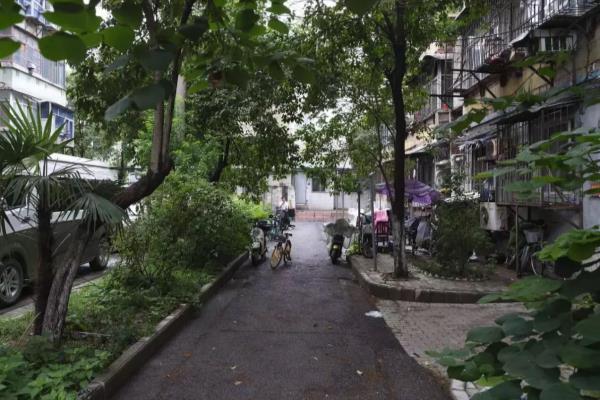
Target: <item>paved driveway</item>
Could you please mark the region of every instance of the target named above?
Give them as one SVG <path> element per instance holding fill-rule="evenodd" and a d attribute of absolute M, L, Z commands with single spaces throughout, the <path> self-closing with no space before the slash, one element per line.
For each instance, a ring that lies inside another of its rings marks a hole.
<path fill-rule="evenodd" d="M 361 399 L 442 400 L 448 397 L 426 370 L 405 353 L 383 319 L 364 316 L 375 308 L 374 302 L 357 286 L 347 265 L 332 266 L 329 261 L 319 223 L 298 223 L 293 238 L 292 264 L 271 272 L 267 262 L 256 268 L 248 267 L 238 272 L 234 280 L 206 305 L 188 325 L 134 376 L 114 398 L 122 400 L 184 399 L 255 399 L 260 400 L 309 399 Z"/>

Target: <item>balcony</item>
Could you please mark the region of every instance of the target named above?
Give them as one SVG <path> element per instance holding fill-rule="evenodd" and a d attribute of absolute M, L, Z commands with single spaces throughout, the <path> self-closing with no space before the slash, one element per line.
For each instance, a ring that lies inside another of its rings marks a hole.
<path fill-rule="evenodd" d="M 428 96 L 426 104 L 419 111 L 415 113 L 415 120 L 418 122 L 422 122 L 430 118 L 437 112 L 442 111 L 447 112 L 452 109 L 453 103 L 452 89 L 453 81 L 453 76 L 450 72 L 445 74 L 438 74 L 433 79 L 420 83 Z"/>
<path fill-rule="evenodd" d="M 455 65 L 460 71 L 457 77 L 455 88 L 458 92 L 464 92 L 470 90 L 481 80 L 487 78 L 488 74 L 502 73 L 510 65 L 512 49 L 534 29 L 544 29 L 571 25 L 578 19 L 600 5 L 597 0 L 514 0 L 508 1 L 488 0 L 489 13 L 472 24 L 464 31 L 457 46 L 460 50 L 455 53 Z"/>
<path fill-rule="evenodd" d="M 544 109 L 537 115 L 529 120 L 510 124 L 500 125 L 498 159 L 503 160 L 514 159 L 522 147 L 547 139 L 556 132 L 568 131 L 574 127 L 573 117 L 577 107 L 572 104 L 548 109 Z M 516 172 L 498 177 L 496 181 L 496 187 L 497 203 L 505 205 L 516 205 L 565 209 L 578 207 L 582 200 L 581 190 L 567 192 L 562 191 L 550 184 L 539 189 L 531 196 L 524 198 L 513 192 L 506 189 L 510 183 L 520 181 L 527 181 L 531 179 L 531 175 L 522 175 Z M 551 171 L 545 171 L 543 176 L 551 175 Z M 549 151 L 560 151 L 556 148 Z"/>
<path fill-rule="evenodd" d="M 16 0 L 17 4 L 21 6 L 23 10 L 23 13 L 28 20 L 41 24 L 49 28 L 55 27 L 51 24 L 44 18 L 43 13 L 48 10 L 45 0 Z"/>
<path fill-rule="evenodd" d="M 543 6 L 540 7 L 539 14 L 540 27 L 547 28 L 564 26 L 567 24 L 571 24 L 578 18 L 583 16 L 596 7 L 600 6 L 600 2 L 593 0 L 546 0 L 542 2 Z"/>

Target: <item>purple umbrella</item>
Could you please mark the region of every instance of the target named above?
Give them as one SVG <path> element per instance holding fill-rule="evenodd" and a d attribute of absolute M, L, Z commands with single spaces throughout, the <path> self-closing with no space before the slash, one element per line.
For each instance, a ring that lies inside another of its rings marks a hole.
<path fill-rule="evenodd" d="M 417 180 L 407 179 L 405 182 L 405 198 L 414 203 L 422 205 L 430 205 L 440 200 L 441 194 L 437 191 L 424 183 Z M 376 193 L 388 195 L 393 192 L 393 188 L 388 188 L 385 183 L 376 184 Z"/>

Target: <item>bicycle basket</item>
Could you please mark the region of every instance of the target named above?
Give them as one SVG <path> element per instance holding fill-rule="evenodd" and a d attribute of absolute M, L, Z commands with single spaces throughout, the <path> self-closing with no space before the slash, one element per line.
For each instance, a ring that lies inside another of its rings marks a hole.
<path fill-rule="evenodd" d="M 542 241 L 543 237 L 543 231 L 539 229 L 524 229 L 523 232 L 525 236 L 526 240 L 528 244 L 538 243 Z"/>

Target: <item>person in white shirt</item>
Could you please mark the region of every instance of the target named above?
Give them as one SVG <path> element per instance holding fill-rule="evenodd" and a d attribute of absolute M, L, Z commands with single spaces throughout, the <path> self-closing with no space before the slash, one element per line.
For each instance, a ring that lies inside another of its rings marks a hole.
<path fill-rule="evenodd" d="M 285 211 L 287 213 L 289 209 L 289 205 L 286 198 L 284 197 L 281 198 L 281 204 L 280 202 L 279 208 L 281 211 Z"/>

